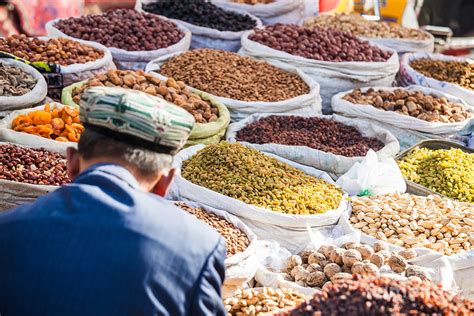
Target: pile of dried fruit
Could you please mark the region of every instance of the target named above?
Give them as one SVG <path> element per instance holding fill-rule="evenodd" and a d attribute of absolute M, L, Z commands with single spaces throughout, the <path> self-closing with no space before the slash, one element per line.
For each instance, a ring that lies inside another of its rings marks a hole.
<path fill-rule="evenodd" d="M 396 38 L 407 39 L 424 40 L 430 38 L 427 34 L 417 29 L 406 28 L 393 23 L 389 23 L 381 21 L 370 21 L 357 14 L 323 14 L 310 18 L 304 22 L 304 27 L 311 27 L 317 26 L 331 28 L 350 33 L 357 36 L 376 38 Z"/>
<path fill-rule="evenodd" d="M 29 92 L 33 89 L 36 84 L 36 80 L 33 76 L 28 73 L 17 67 L 11 66 L 0 62 L 0 96 L 20 96 L 25 94 Z"/>
<path fill-rule="evenodd" d="M 451 123 L 464 121 L 472 116 L 472 115 L 463 104 L 449 101 L 444 97 L 437 97 L 433 95 L 426 95 L 420 91 L 410 91 L 402 89 L 396 89 L 392 91 L 383 90 L 383 89 L 376 90 L 370 88 L 364 93 L 359 89 L 355 89 L 343 97 L 343 99 L 355 104 L 367 104 L 386 111 L 393 111 L 402 114 L 407 115 L 430 122 L 434 122 Z"/>
<path fill-rule="evenodd" d="M 19 132 L 23 132 L 40 136 L 46 138 L 64 142 L 78 142 L 84 128 L 80 121 L 79 114 L 79 109 L 67 106 L 60 107 L 52 106 L 49 103 L 45 105 L 43 110 L 32 111 L 27 114 L 21 114 L 14 118 L 11 124 L 13 129 Z"/>
<path fill-rule="evenodd" d="M 281 101 L 309 93 L 309 86 L 296 74 L 290 73 L 262 61 L 257 60 L 234 53 L 219 50 L 205 49 L 196 49 L 181 54 L 172 58 L 162 65 L 160 69 L 161 74 L 183 81 L 188 85 L 217 96 L 246 101 L 259 101 L 272 102 Z"/>
<path fill-rule="evenodd" d="M 474 202 L 474 154 L 465 152 L 460 149 L 454 148 L 447 150 L 441 149 L 437 150 L 433 150 L 426 148 L 421 148 L 417 147 L 397 162 L 401 170 L 404 177 L 408 180 L 424 186 L 436 192 L 457 200 L 472 203 Z"/>
<path fill-rule="evenodd" d="M 77 63 L 81 64 L 97 60 L 104 56 L 104 52 L 88 45 L 82 44 L 74 40 L 63 38 L 54 38 L 43 40 L 36 38 L 28 38 L 25 34 L 15 35 L 5 38 L 0 38 L 0 50 L 14 55 L 20 58 L 33 62 L 44 62 L 66 66 Z"/>
<path fill-rule="evenodd" d="M 238 143 L 221 142 L 218 144 L 208 145 L 183 162 L 182 169 L 182 177 L 193 183 L 244 202 L 283 213 L 305 215 L 323 213 L 337 208 L 342 198 L 343 193 L 341 189 L 323 180 L 306 174 L 302 171 L 278 160 L 267 156 L 257 150 L 248 148 Z"/>
<path fill-rule="evenodd" d="M 224 237 L 226 243 L 227 253 L 227 258 L 241 252 L 245 251 L 250 243 L 248 238 L 245 233 L 223 218 L 222 218 L 201 208 L 194 208 L 189 206 L 182 202 L 177 202 L 176 205 L 190 213 L 211 227 L 217 230 L 220 235 Z"/>
<path fill-rule="evenodd" d="M 351 279 L 353 274 L 358 274 L 367 277 L 378 276 L 380 272 L 392 272 L 402 274 L 408 278 L 417 277 L 423 280 L 431 280 L 430 276 L 426 269 L 413 265 L 409 265 L 407 261 L 416 257 L 417 255 L 416 251 L 412 249 L 403 250 L 397 253 L 391 253 L 386 243 L 378 242 L 373 246 L 352 242 L 348 242 L 341 248 L 331 245 L 323 245 L 317 250 L 305 250 L 298 255 L 294 255 L 289 258 L 286 268 L 282 275 L 285 280 L 296 282 L 300 286 L 306 287 L 321 288 L 339 280 Z"/>
<path fill-rule="evenodd" d="M 426 58 L 420 58 L 410 62 L 410 67 L 428 77 L 436 79 L 436 80 L 448 82 L 456 84 L 467 89 L 474 90 L 474 63 L 455 61 L 445 61 Z"/>
<path fill-rule="evenodd" d="M 72 37 L 92 41 L 98 42 L 108 47 L 114 47 L 130 51 L 156 50 L 168 47 L 177 43 L 184 37 L 184 33 L 178 29 L 175 23 L 150 14 L 143 13 L 133 10 L 118 9 L 111 10 L 99 15 L 89 15 L 78 17 L 72 17 L 58 21 L 54 26 L 62 32 Z"/>
<path fill-rule="evenodd" d="M 99 86 L 115 86 L 137 90 L 162 98 L 181 107 L 193 115 L 197 123 L 206 123 L 218 120 L 218 109 L 212 106 L 211 102 L 190 91 L 182 81 L 175 81 L 172 77 L 167 80 L 161 80 L 149 74 L 145 73 L 141 70 L 134 71 L 130 70 L 111 70 L 106 73 L 98 75 L 88 81 L 80 87 L 73 90 L 73 101 L 78 105 L 82 92 L 90 87 Z"/>
<path fill-rule="evenodd" d="M 473 249 L 474 241 L 474 205 L 467 203 L 457 202 L 450 199 L 437 196 L 417 196 L 406 193 L 371 197 L 352 197 L 352 214 L 350 221 L 355 229 L 359 229 L 363 232 L 376 238 L 402 247 L 411 248 L 424 247 L 448 255 L 454 254 L 463 251 Z"/>
<path fill-rule="evenodd" d="M 274 314 L 272 315 L 289 316 L 343 315 L 470 315 L 474 314 L 474 301 L 465 299 L 458 295 L 442 290 L 441 284 L 437 286 L 430 282 L 426 282 L 416 279 L 401 281 L 389 277 L 369 278 L 363 278 L 353 275 L 353 279 L 335 283 L 316 293 L 312 299 L 292 310 Z"/>
<path fill-rule="evenodd" d="M 249 30 L 256 26 L 256 21 L 249 16 L 232 11 L 225 10 L 206 0 L 178 1 L 160 0 L 146 4 L 143 4 L 142 9 L 148 12 L 159 14 L 167 17 L 184 21 L 194 25 L 206 27 L 223 31 L 230 31 L 235 32 Z"/>
<path fill-rule="evenodd" d="M 296 25 L 290 24 L 278 24 L 272 25 L 268 25 L 261 29 L 257 29 L 249 37 L 249 39 L 270 47 L 274 49 L 286 52 L 290 54 L 316 60 L 336 62 L 356 61 L 371 62 L 382 62 L 389 59 L 392 53 L 371 45 L 366 41 L 361 40 L 351 34 L 335 30 L 316 27 L 311 29 Z"/>
<path fill-rule="evenodd" d="M 267 312 L 283 310 L 295 307 L 304 302 L 306 298 L 304 295 L 296 291 L 289 289 L 279 289 L 267 288 L 255 289 L 250 289 L 238 290 L 234 296 L 223 300 L 225 308 L 227 312 L 227 316 L 262 315 Z"/>
<path fill-rule="evenodd" d="M 31 184 L 46 185 L 61 185 L 71 182 L 67 175 L 66 161 L 64 157 L 58 153 L 52 152 L 42 149 L 32 149 L 11 144 L 0 145 L 0 179 Z"/>
<path fill-rule="evenodd" d="M 242 141 L 258 144 L 273 143 L 295 146 L 305 146 L 331 153 L 348 157 L 365 156 L 370 148 L 377 151 L 384 147 L 384 143 L 377 139 L 364 137 L 356 128 L 341 123 L 336 121 L 315 117 L 281 116 L 268 116 L 246 126 L 237 132 L 236 139 Z"/>

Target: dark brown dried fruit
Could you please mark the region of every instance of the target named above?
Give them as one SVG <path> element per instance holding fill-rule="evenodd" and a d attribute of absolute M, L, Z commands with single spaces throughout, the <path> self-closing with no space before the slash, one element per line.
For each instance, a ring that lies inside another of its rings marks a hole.
<path fill-rule="evenodd" d="M 474 63 L 455 61 L 449 61 L 437 60 L 426 58 L 420 58 L 410 62 L 410 67 L 428 77 L 441 81 L 451 82 L 467 89 L 474 90 Z"/>

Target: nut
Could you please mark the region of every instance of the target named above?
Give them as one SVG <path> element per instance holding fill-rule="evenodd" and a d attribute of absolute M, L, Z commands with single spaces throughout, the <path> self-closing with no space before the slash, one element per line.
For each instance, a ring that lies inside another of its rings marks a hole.
<path fill-rule="evenodd" d="M 406 259 L 401 256 L 396 254 L 391 254 L 393 255 L 389 258 L 387 263 L 392 270 L 397 273 L 401 273 L 404 272 L 408 265 Z"/>
<path fill-rule="evenodd" d="M 384 265 L 384 260 L 385 262 L 384 255 L 380 253 L 376 253 L 371 257 L 370 262 L 372 263 L 379 268 Z"/>
<path fill-rule="evenodd" d="M 337 273 L 341 272 L 341 268 L 338 264 L 334 263 L 328 263 L 324 268 L 324 272 L 328 279 L 330 279 Z"/>
<path fill-rule="evenodd" d="M 5 97 L 17 96 L 21 96 L 31 91 L 35 87 L 37 80 L 33 78 L 33 76 L 21 69 L 17 67 L 5 64 L 0 62 L 0 96 Z"/>
<path fill-rule="evenodd" d="M 325 273 L 318 271 L 317 271 L 310 274 L 309 275 L 307 281 L 306 281 L 308 286 L 313 287 L 322 287 L 327 281 L 325 274 Z"/>
<path fill-rule="evenodd" d="M 374 253 L 374 249 L 371 246 L 367 245 L 360 245 L 356 247 L 356 250 L 361 254 L 362 258 L 362 260 L 370 260 L 370 259 Z M 358 261 L 360 261 L 359 259 Z"/>
<path fill-rule="evenodd" d="M 399 252 L 398 253 L 398 254 L 407 260 L 409 260 L 417 257 L 417 254 L 415 249 L 406 249 Z"/>
<path fill-rule="evenodd" d="M 358 250 L 354 249 L 348 249 L 350 250 L 345 250 L 342 255 L 342 260 L 344 265 L 348 266 L 349 268 L 352 267 L 354 263 L 362 261 L 361 253 Z"/>

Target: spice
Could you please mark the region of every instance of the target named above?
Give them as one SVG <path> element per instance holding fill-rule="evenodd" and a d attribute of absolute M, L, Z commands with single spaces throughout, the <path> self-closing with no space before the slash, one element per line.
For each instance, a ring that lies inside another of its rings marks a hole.
<path fill-rule="evenodd" d="M 441 81 L 453 83 L 467 89 L 474 90 L 474 63 L 455 61 L 449 61 L 437 60 L 426 58 L 420 58 L 410 62 L 410 66 L 416 71 L 428 77 Z"/>
<path fill-rule="evenodd" d="M 302 171 L 278 160 L 267 156 L 257 150 L 248 148 L 238 143 L 219 142 L 220 143 L 207 146 L 183 162 L 182 169 L 182 177 L 193 183 L 244 202 L 282 213 L 305 215 L 323 213 L 337 208 L 342 198 L 342 190 L 334 185 L 323 180 L 306 174 Z"/>
<path fill-rule="evenodd" d="M 72 17 L 60 20 L 53 25 L 62 32 L 69 36 L 85 40 L 98 42 L 108 47 L 114 47 L 130 51 L 139 51 L 156 50 L 168 47 L 177 43 L 184 37 L 184 32 L 177 28 L 175 23 L 152 14 L 143 13 L 133 10 L 119 9 L 111 10 L 99 15 L 89 15 L 78 17 Z"/>
<path fill-rule="evenodd" d="M 194 25 L 225 31 L 237 32 L 251 29 L 256 26 L 256 21 L 249 16 L 233 11 L 225 10 L 206 0 L 180 1 L 159 0 L 147 4 L 143 4 L 142 7 L 145 11 L 162 15 L 171 18 L 184 21 Z"/>
<path fill-rule="evenodd" d="M 259 61 L 233 53 L 220 50 L 204 49 L 195 49 L 173 57 L 161 66 L 160 73 L 166 76 L 181 80 L 190 86 L 205 91 L 214 95 L 244 101 L 258 101 L 273 102 L 285 100 L 309 93 L 309 87 L 298 75 L 282 70 L 263 61 Z"/>
<path fill-rule="evenodd" d="M 437 97 L 433 95 L 427 95 L 420 91 L 412 91 L 401 89 L 397 89 L 390 91 L 381 89 L 377 90 L 370 88 L 364 92 L 359 89 L 355 89 L 342 98 L 354 104 L 359 104 L 370 105 L 376 108 L 388 111 L 393 111 L 400 114 L 407 115 L 426 121 L 431 122 L 451 123 L 464 121 L 472 117 L 472 115 L 463 104 L 449 101 L 444 97 Z"/>
<path fill-rule="evenodd" d="M 47 185 L 62 185 L 71 182 L 67 175 L 66 161 L 64 157 L 58 153 L 52 152 L 42 149 L 32 149 L 11 144 L 0 145 L 0 179 L 30 184 Z"/>
<path fill-rule="evenodd" d="M 336 121 L 315 117 L 279 116 L 268 116 L 246 126 L 237 132 L 236 137 L 237 140 L 251 143 L 260 144 L 273 143 L 294 146 L 304 146 L 331 153 L 348 157 L 365 156 L 370 148 L 377 152 L 384 147 L 384 143 L 377 139 L 364 137 L 355 127 L 349 126 Z"/>
<path fill-rule="evenodd" d="M 192 114 L 197 123 L 206 123 L 216 121 L 219 114 L 217 108 L 212 106 L 211 102 L 204 99 L 199 95 L 191 92 L 182 81 L 176 81 L 172 78 L 165 80 L 161 80 L 141 70 L 134 71 L 130 70 L 110 70 L 106 73 L 98 75 L 88 81 L 80 87 L 76 88 L 72 91 L 73 101 L 77 104 L 79 102 L 81 95 L 87 88 L 97 86 L 116 86 L 141 91 L 164 99 L 181 107 Z"/>
<path fill-rule="evenodd" d="M 27 114 L 23 114 L 19 115 L 13 119 L 11 128 L 16 131 L 32 134 L 46 138 L 64 142 L 78 142 L 81 134 L 83 132 L 84 128 L 79 119 L 79 109 L 66 106 L 60 107 L 52 106 L 49 103 L 44 106 L 43 110 L 32 111 Z"/>
<path fill-rule="evenodd" d="M 15 96 L 20 96 L 32 91 L 37 81 L 33 77 L 33 76 L 19 68 L 9 65 L 0 62 L 0 96 L 6 96 L 4 97 Z"/>
<path fill-rule="evenodd" d="M 457 200 L 471 203 L 474 202 L 474 154 L 464 152 L 459 148 L 433 150 L 426 148 L 421 148 L 417 147 L 397 162 L 403 175 L 406 179 L 424 186 L 436 192 Z"/>
<path fill-rule="evenodd" d="M 417 196 L 406 193 L 404 194 L 393 194 L 371 197 L 352 197 L 352 214 L 350 220 L 353 227 L 377 239 L 406 248 L 427 248 L 448 255 L 472 249 L 474 244 L 474 205 L 455 201 L 437 196 Z M 407 258 L 408 254 L 400 253 L 402 257 Z"/>
<path fill-rule="evenodd" d="M 5 38 L 0 38 L 0 50 L 14 55 L 31 62 L 44 62 L 66 66 L 73 64 L 81 64 L 94 61 L 103 57 L 104 52 L 91 46 L 80 43 L 80 42 L 65 38 L 53 38 L 44 40 L 37 38 L 28 38 L 25 34 L 15 35 Z"/>
<path fill-rule="evenodd" d="M 458 295 L 443 290 L 441 285 L 435 285 L 430 282 L 423 282 L 416 278 L 408 280 L 397 280 L 389 277 L 369 278 L 363 278 L 359 276 L 353 276 L 352 280 L 346 280 L 332 284 L 317 292 L 312 299 L 291 310 L 273 314 L 282 316 L 345 315 L 472 315 L 474 311 L 474 301 L 465 299 Z"/>
<path fill-rule="evenodd" d="M 238 253 L 242 252 L 246 250 L 250 243 L 250 242 L 246 234 L 241 230 L 223 218 L 220 217 L 201 208 L 194 208 L 189 206 L 182 202 L 177 202 L 176 205 L 183 209 L 192 214 L 197 218 L 216 230 L 220 235 L 224 237 L 226 243 L 227 253 L 226 257 L 230 257 Z"/>
<path fill-rule="evenodd" d="M 274 25 L 268 25 L 261 29 L 257 29 L 249 37 L 249 39 L 277 50 L 283 51 L 290 54 L 320 61 L 342 62 L 349 61 L 376 62 L 382 62 L 389 59 L 392 53 L 371 45 L 366 41 L 361 40 L 354 36 L 347 33 L 335 30 L 316 27 L 309 29 L 298 25 L 278 23 Z"/>

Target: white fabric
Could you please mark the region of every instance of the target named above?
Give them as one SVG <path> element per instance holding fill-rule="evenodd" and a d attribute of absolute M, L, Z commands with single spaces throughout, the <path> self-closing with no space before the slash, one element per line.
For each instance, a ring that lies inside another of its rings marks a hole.
<path fill-rule="evenodd" d="M 177 24 L 177 27 L 184 33 L 184 37 L 177 43 L 168 47 L 155 50 L 143 51 L 129 51 L 114 47 L 108 47 L 115 63 L 119 69 L 132 69 L 130 70 L 144 69 L 147 63 L 152 60 L 161 56 L 177 52 L 185 51 L 189 49 L 191 42 L 191 32 L 181 25 Z M 48 22 L 45 27 L 49 37 L 64 37 L 80 41 L 79 40 L 65 34 L 55 27 L 54 24 L 62 19 L 56 19 Z M 99 43 L 88 41 L 82 41 L 86 44 L 92 45 Z M 160 18 L 168 20 L 166 17 L 160 16 Z"/>
<path fill-rule="evenodd" d="M 251 40 L 248 38 L 254 31 L 248 31 L 242 37 L 242 47 L 239 53 L 256 58 L 272 61 L 275 66 L 290 65 L 297 67 L 316 81 L 321 87 L 321 95 L 323 99 L 323 112 L 326 113 L 330 112 L 330 104 L 332 96 L 337 93 L 358 87 L 373 86 L 391 86 L 399 69 L 399 65 L 398 54 L 393 50 L 380 46 L 380 48 L 392 52 L 392 56 L 387 61 L 381 62 L 337 62 L 319 61 L 293 55 L 282 51 L 276 50 L 267 46 Z"/>
<path fill-rule="evenodd" d="M 474 118 L 468 119 L 462 122 L 450 123 L 430 122 L 407 115 L 400 114 L 393 111 L 386 111 L 367 104 L 354 104 L 342 98 L 353 90 L 349 90 L 337 94 L 332 98 L 331 105 L 334 112 L 349 117 L 360 118 L 364 118 L 377 121 L 383 123 L 387 123 L 400 128 L 419 131 L 439 135 L 457 133 L 470 123 L 468 122 Z M 420 86 L 408 86 L 405 90 L 412 91 L 420 91 L 427 95 L 433 95 L 437 97 L 444 97 L 448 100 L 457 103 L 463 103 L 467 108 L 467 104 L 461 99 L 431 88 Z M 382 89 L 388 91 L 393 91 L 397 89 L 404 89 L 399 87 L 392 88 L 386 87 L 372 87 L 376 90 Z M 362 88 L 360 91 L 365 92 L 370 88 Z M 470 107 L 470 111 L 474 113 L 474 108 Z"/>
<path fill-rule="evenodd" d="M 425 58 L 446 61 L 466 61 L 470 63 L 474 63 L 472 59 L 449 56 L 440 54 L 418 53 L 413 53 L 411 54 L 406 54 L 401 58 L 400 69 L 401 80 L 404 85 L 410 85 L 414 84 L 429 87 L 452 95 L 464 100 L 469 105 L 474 108 L 474 91 L 449 82 L 440 81 L 430 77 L 428 77 L 416 71 L 410 66 L 410 62 L 416 59 Z"/>
<path fill-rule="evenodd" d="M 188 159 L 199 150 L 205 147 L 204 145 L 195 145 L 179 152 L 175 157 L 173 162 L 173 166 L 177 171 L 177 175 L 172 185 L 168 194 L 168 198 L 178 200 L 184 199 L 194 201 L 216 208 L 224 210 L 238 217 L 261 239 L 275 240 L 289 247 L 299 247 L 301 241 L 307 240 L 308 236 L 306 230 L 307 225 L 313 227 L 317 227 L 335 224 L 348 206 L 348 202 L 345 194 L 337 209 L 328 211 L 323 214 L 309 215 L 293 215 L 276 212 L 266 209 L 248 204 L 241 201 L 224 195 L 195 184 L 183 178 L 180 174 L 182 162 Z M 325 180 L 330 183 L 334 183 L 330 177 L 325 173 L 316 169 L 298 164 L 271 154 L 263 153 L 269 156 L 275 158 L 303 171 L 308 174 Z"/>
<path fill-rule="evenodd" d="M 385 38 L 377 38 L 359 37 L 370 42 L 375 45 L 380 45 L 395 50 L 400 55 L 404 53 L 411 52 L 427 52 L 431 53 L 434 49 L 434 36 L 426 31 L 421 31 L 429 36 L 427 39 L 419 40 L 415 39 Z"/>
<path fill-rule="evenodd" d="M 310 166 L 320 170 L 339 175 L 348 171 L 353 164 L 363 159 L 363 157 L 347 157 L 330 153 L 304 146 L 290 146 L 273 143 L 263 144 L 255 144 L 244 142 L 250 147 L 256 148 L 261 151 L 268 152 L 301 164 Z M 390 133 L 382 128 L 366 122 L 355 119 L 350 119 L 337 115 L 297 115 L 304 117 L 318 117 L 339 122 L 346 125 L 355 127 L 363 136 L 368 137 L 376 138 L 386 145 L 376 153 L 382 159 L 395 156 L 400 149 L 397 139 Z M 226 140 L 230 142 L 237 142 L 236 136 L 238 131 L 248 125 L 268 116 L 282 114 L 254 114 L 241 121 L 229 125 L 226 135 Z"/>
<path fill-rule="evenodd" d="M 24 71 L 31 75 L 36 80 L 37 80 L 36 84 L 31 91 L 23 95 L 19 96 L 0 96 L 0 109 L 3 113 L 3 111 L 12 110 L 30 107 L 36 104 L 41 102 L 46 97 L 47 93 L 47 84 L 42 74 L 34 68 L 22 62 L 13 59 L 5 58 L 6 59 L 0 58 L 0 63 L 1 63 L 19 68 Z"/>
<path fill-rule="evenodd" d="M 308 94 L 301 95 L 284 101 L 270 102 L 258 101 L 250 102 L 221 97 L 213 95 L 217 100 L 225 105 L 229 109 L 231 116 L 231 121 L 233 122 L 241 120 L 255 113 L 280 113 L 303 114 L 321 114 L 321 98 L 319 94 L 320 90 L 319 84 L 309 76 L 305 74 L 300 70 L 290 65 L 282 64 L 277 65 L 273 62 L 267 61 L 269 63 L 291 73 L 295 73 L 308 85 L 310 90 Z M 146 71 L 162 79 L 168 78 L 159 73 L 161 65 L 165 63 L 171 58 L 180 53 L 170 55 L 161 57 L 150 62 L 146 67 Z"/>
<path fill-rule="evenodd" d="M 41 110 L 45 109 L 43 105 L 32 108 L 14 111 L 10 113 L 0 121 L 0 141 L 13 143 L 29 147 L 42 147 L 48 150 L 61 153 L 65 156 L 67 147 L 77 147 L 77 143 L 71 142 L 62 142 L 23 132 L 19 132 L 15 131 L 11 128 L 13 119 L 22 114 L 27 114 L 32 111 Z M 56 108 L 61 109 L 64 105 L 54 102 L 50 102 L 51 107 L 52 109 Z"/>

